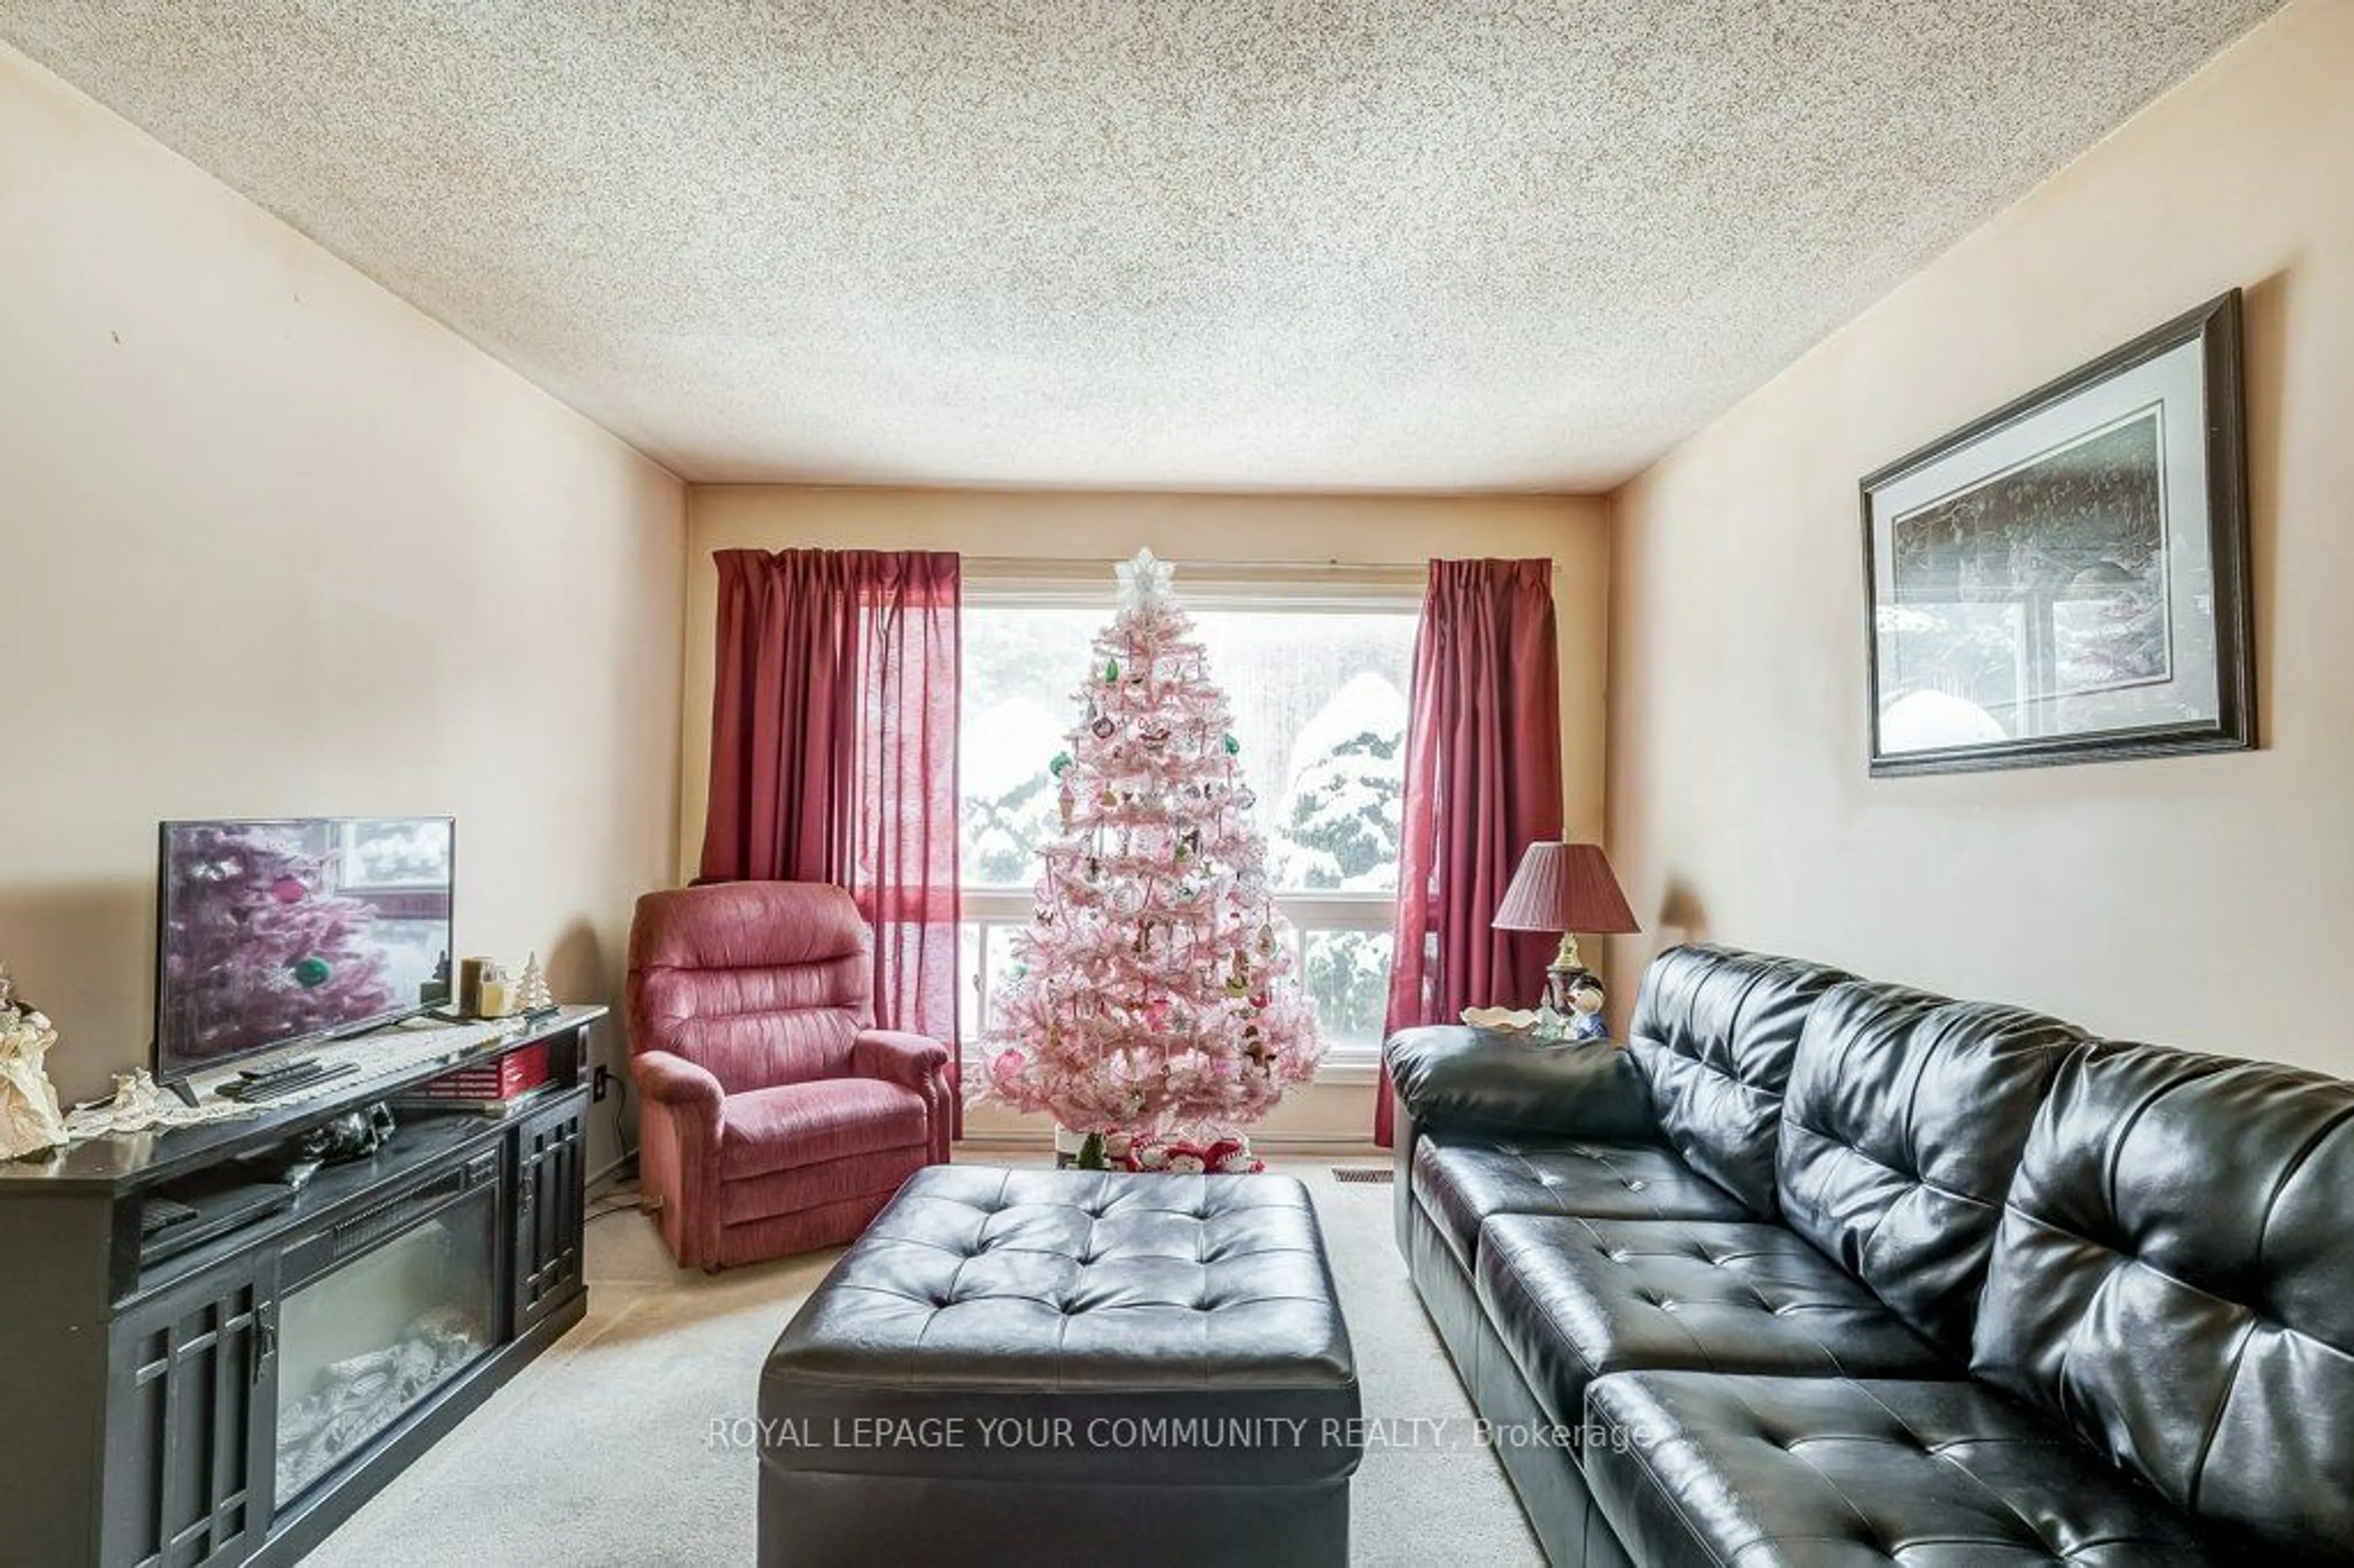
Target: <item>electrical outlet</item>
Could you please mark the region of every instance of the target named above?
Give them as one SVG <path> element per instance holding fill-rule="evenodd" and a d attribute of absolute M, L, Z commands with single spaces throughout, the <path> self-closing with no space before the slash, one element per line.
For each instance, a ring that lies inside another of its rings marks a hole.
<path fill-rule="evenodd" d="M 595 1065 L 592 1080 L 592 1101 L 600 1102 L 606 1098 L 611 1085 L 612 1076 L 611 1068 L 602 1064 Z"/>

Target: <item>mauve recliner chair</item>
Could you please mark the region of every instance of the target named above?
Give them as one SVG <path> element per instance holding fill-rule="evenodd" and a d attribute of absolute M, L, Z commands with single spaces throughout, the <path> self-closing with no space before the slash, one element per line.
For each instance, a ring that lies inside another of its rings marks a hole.
<path fill-rule="evenodd" d="M 748 881 L 649 893 L 637 901 L 625 994 L 634 1080 L 640 1089 L 642 1190 L 660 1201 L 661 1233 L 678 1264 L 713 1269 L 832 1245 L 854 1237 L 916 1169 L 948 1161 L 956 1085 L 948 1047 L 926 1037 L 874 1029 L 867 932 L 849 895 L 832 885 Z"/>

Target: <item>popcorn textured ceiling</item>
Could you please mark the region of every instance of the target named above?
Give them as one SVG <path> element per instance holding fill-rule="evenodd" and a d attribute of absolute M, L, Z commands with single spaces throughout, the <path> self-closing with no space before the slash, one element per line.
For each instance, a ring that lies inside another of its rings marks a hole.
<path fill-rule="evenodd" d="M 605 3 L 601 0 L 0 0 L 0 36 L 690 480 L 1225 488 L 1595 490 L 1625 479 L 2276 8 L 2281 0 L 1292 0 L 1288 3 Z"/>

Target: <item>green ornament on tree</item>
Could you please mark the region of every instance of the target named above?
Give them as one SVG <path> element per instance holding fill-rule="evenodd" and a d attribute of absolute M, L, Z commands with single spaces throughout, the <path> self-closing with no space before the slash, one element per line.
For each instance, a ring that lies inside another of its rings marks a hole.
<path fill-rule="evenodd" d="M 1224 748 L 1229 756 L 1238 755 L 1241 747 L 1238 738 L 1230 732 L 1224 736 Z"/>
<path fill-rule="evenodd" d="M 299 959 L 291 966 L 292 974 L 298 984 L 307 989 L 324 984 L 331 977 L 331 966 L 323 959 L 313 956 Z"/>
<path fill-rule="evenodd" d="M 1119 666 L 1116 658 L 1108 660 L 1103 675 L 1103 682 L 1108 684 L 1117 684 L 1119 679 Z"/>

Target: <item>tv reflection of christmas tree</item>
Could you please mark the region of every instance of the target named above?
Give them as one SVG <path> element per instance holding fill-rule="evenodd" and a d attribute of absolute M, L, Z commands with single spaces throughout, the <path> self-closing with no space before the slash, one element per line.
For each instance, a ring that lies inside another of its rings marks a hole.
<path fill-rule="evenodd" d="M 1169 568 L 1146 552 L 1119 570 L 1122 600 L 1115 620 L 1097 639 L 1070 752 L 1053 763 L 1061 833 L 1045 846 L 1034 923 L 1015 942 L 1018 971 L 998 999 L 1002 1025 L 993 1037 L 986 1088 L 995 1097 L 1088 1134 L 1219 1137 L 1258 1118 L 1314 1070 L 1322 1050 L 1263 870 L 1265 842 L 1248 821 L 1252 798 L 1241 779 L 1225 698 L 1208 678 L 1204 651 L 1169 591 Z"/>
<path fill-rule="evenodd" d="M 175 1051 L 185 1058 L 212 1057 L 383 1013 L 398 1001 L 385 976 L 385 959 L 360 938 L 376 913 L 368 903 L 333 892 L 328 863 L 283 830 L 242 824 L 196 830 L 177 838 L 166 880 L 172 895 L 164 941 L 164 962 L 170 994 L 188 1000 L 185 1012 L 164 1022 Z"/>

